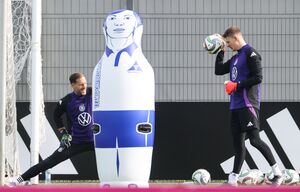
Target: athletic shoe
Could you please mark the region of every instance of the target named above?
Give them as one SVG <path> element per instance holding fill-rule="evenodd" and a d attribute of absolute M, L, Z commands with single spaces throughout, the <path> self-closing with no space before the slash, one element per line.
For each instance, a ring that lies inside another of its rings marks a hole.
<path fill-rule="evenodd" d="M 9 182 L 5 184 L 4 185 L 4 186 L 9 187 L 16 187 L 17 186 L 17 182 L 12 181 L 10 182 Z"/>
<path fill-rule="evenodd" d="M 280 186 L 282 184 L 283 180 L 283 176 L 279 175 L 275 175 L 272 179 L 269 179 L 265 182 L 268 184 L 276 186 Z"/>
<path fill-rule="evenodd" d="M 238 185 L 237 181 L 238 183 L 238 176 L 240 175 L 233 172 L 232 172 L 228 175 L 228 179 L 225 185 L 234 186 L 232 187 L 237 187 Z"/>
<path fill-rule="evenodd" d="M 224 182 L 222 186 L 233 187 L 238 187 L 238 183 L 236 182 L 231 182 L 228 181 Z"/>
<path fill-rule="evenodd" d="M 23 179 L 20 175 L 19 177 L 14 178 L 9 182 L 5 184 L 5 186 L 10 187 L 16 187 L 16 186 L 21 184 L 24 180 Z"/>

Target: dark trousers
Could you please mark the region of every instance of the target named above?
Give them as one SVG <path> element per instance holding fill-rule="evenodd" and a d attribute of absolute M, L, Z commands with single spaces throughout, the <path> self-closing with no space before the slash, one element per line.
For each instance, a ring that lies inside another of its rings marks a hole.
<path fill-rule="evenodd" d="M 59 148 L 51 155 L 47 158 L 35 165 L 30 168 L 24 173 L 20 176 L 22 177 L 24 181 L 29 179 L 48 169 L 49 169 L 62 162 L 80 153 L 82 153 L 88 151 L 93 151 L 94 149 L 94 143 L 89 143 L 85 144 L 73 144 L 68 148 Z"/>
<path fill-rule="evenodd" d="M 262 141 L 259 135 L 259 112 L 257 109 L 241 108 L 243 109 L 231 110 L 231 128 L 233 140 L 233 144 L 235 152 L 235 156 L 234 163 L 233 172 L 239 174 L 243 163 L 245 159 L 246 151 L 245 143 L 245 139 L 249 138 L 250 144 L 260 151 L 270 165 L 271 166 L 276 163 L 275 159 L 270 149 L 266 143 Z"/>

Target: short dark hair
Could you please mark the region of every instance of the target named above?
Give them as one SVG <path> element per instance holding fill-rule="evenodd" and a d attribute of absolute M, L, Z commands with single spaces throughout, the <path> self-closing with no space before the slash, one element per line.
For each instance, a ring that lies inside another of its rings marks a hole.
<path fill-rule="evenodd" d="M 227 29 L 226 30 L 223 35 L 224 38 L 231 37 L 232 37 L 236 34 L 241 33 L 240 29 L 238 29 L 240 28 L 236 26 L 232 26 Z"/>
<path fill-rule="evenodd" d="M 76 83 L 77 79 L 82 78 L 80 77 L 84 77 L 85 76 L 81 73 L 75 73 L 71 74 L 69 78 L 70 84 L 75 83 Z"/>

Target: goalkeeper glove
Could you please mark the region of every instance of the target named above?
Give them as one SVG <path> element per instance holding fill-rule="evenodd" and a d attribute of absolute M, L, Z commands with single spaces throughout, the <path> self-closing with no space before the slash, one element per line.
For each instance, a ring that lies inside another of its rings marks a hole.
<path fill-rule="evenodd" d="M 71 143 L 70 143 L 72 140 L 72 136 L 69 134 L 63 134 L 61 139 L 60 146 L 61 147 L 65 147 L 69 148 L 71 145 Z"/>
<path fill-rule="evenodd" d="M 60 147 L 64 148 L 65 147 L 69 148 L 71 146 L 72 136 L 70 135 L 65 127 L 60 127 L 62 128 L 57 129 L 62 135 L 60 142 Z"/>
<path fill-rule="evenodd" d="M 230 95 L 235 91 L 236 91 L 238 83 L 230 81 L 226 81 L 224 82 L 225 88 L 225 90 L 228 95 Z"/>

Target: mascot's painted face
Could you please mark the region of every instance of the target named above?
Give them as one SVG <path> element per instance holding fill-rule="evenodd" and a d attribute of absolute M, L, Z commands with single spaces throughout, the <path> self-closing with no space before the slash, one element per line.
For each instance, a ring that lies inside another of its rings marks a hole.
<path fill-rule="evenodd" d="M 137 26 L 137 21 L 136 17 L 133 12 L 128 10 L 123 10 L 125 11 L 117 12 L 113 13 L 107 16 L 105 24 L 106 26 L 106 31 L 108 36 L 112 38 L 126 38 L 130 36 L 133 32 L 134 31 L 136 26 Z"/>

